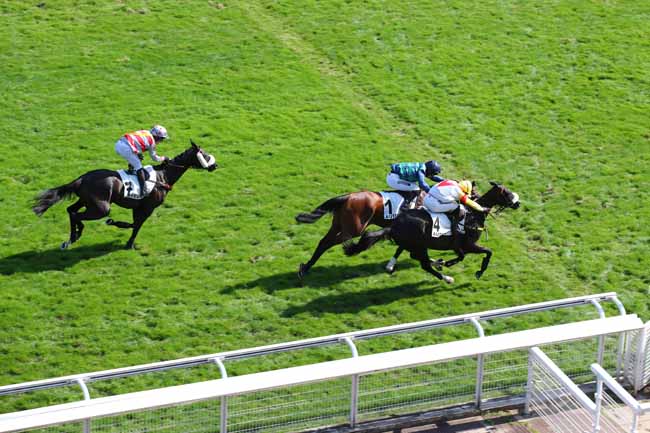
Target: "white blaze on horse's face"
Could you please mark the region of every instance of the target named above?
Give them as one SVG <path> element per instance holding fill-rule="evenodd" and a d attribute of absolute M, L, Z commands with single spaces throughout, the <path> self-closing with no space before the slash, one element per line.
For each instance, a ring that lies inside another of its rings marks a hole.
<path fill-rule="evenodd" d="M 208 159 L 207 161 L 200 150 L 198 153 L 197 151 L 197 158 L 202 167 L 206 169 L 215 164 L 215 159 L 213 155 L 208 155 Z"/>
<path fill-rule="evenodd" d="M 518 194 L 513 192 L 513 196 L 511 205 L 515 205 L 515 204 L 519 203 L 519 196 Z"/>

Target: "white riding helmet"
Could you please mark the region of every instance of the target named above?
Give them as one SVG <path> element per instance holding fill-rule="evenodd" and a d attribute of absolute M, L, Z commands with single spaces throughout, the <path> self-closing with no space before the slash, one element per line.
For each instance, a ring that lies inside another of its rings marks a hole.
<path fill-rule="evenodd" d="M 170 138 L 169 137 L 167 131 L 165 127 L 161 125 L 154 125 L 151 129 L 150 131 L 153 136 L 157 138 L 166 139 Z"/>

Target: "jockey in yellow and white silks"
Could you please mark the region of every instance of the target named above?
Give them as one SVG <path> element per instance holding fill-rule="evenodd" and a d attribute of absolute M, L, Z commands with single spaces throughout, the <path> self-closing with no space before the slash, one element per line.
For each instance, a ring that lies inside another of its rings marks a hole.
<path fill-rule="evenodd" d="M 424 199 L 423 204 L 428 210 L 432 212 L 449 213 L 452 225 L 452 231 L 456 234 L 456 227 L 458 223 L 462 218 L 460 204 L 466 205 L 477 211 L 482 212 L 489 213 L 490 208 L 484 208 L 469 197 L 472 191 L 472 183 L 468 180 L 463 180 L 459 182 L 451 180 L 444 180 L 431 188 Z"/>
<path fill-rule="evenodd" d="M 169 137 L 166 128 L 160 125 L 155 125 L 149 130 L 141 130 L 130 132 L 125 134 L 116 142 L 115 147 L 116 153 L 126 159 L 136 172 L 141 189 L 144 195 L 145 188 L 144 188 L 147 176 L 146 172 L 142 167 L 141 160 L 145 151 L 148 151 L 152 160 L 156 162 L 162 162 L 170 159 L 166 157 L 157 155 L 156 150 L 156 145 Z"/>

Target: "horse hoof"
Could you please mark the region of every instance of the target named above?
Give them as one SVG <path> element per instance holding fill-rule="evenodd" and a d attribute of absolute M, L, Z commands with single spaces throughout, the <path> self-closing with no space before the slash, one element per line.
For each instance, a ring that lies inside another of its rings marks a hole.
<path fill-rule="evenodd" d="M 112 218 L 108 218 L 105 222 L 106 225 L 113 225 L 114 221 Z"/>
<path fill-rule="evenodd" d="M 389 274 L 393 274 L 395 270 L 396 259 L 394 257 L 392 258 L 391 258 L 387 264 L 386 263 L 385 269 Z"/>
<path fill-rule="evenodd" d="M 444 280 L 447 284 L 451 284 L 454 283 L 454 278 L 450 276 L 444 275 L 443 276 L 443 282 Z"/>
<path fill-rule="evenodd" d="M 298 273 L 299 278 L 302 280 L 306 274 L 308 270 L 308 269 L 304 263 L 300 263 Z"/>
<path fill-rule="evenodd" d="M 480 279 L 483 273 L 481 271 L 477 271 L 475 274 L 476 279 Z"/>
<path fill-rule="evenodd" d="M 60 247 L 61 250 L 65 250 L 66 249 L 70 246 L 71 242 L 70 241 L 66 241 L 62 243 Z"/>

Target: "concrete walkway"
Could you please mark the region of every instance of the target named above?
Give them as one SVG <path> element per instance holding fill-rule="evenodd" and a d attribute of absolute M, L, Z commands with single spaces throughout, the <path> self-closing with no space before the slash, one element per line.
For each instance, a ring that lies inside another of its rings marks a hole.
<path fill-rule="evenodd" d="M 543 420 L 537 417 L 520 415 L 519 410 L 510 410 L 508 411 L 500 411 L 488 412 L 484 415 L 460 419 L 437 424 L 428 425 L 415 428 L 403 429 L 400 433 L 555 433 Z M 650 433 L 650 412 L 641 416 L 639 420 L 637 433 Z M 638 397 L 645 397 L 640 401 L 650 401 L 645 399 L 649 396 L 646 395 Z"/>

